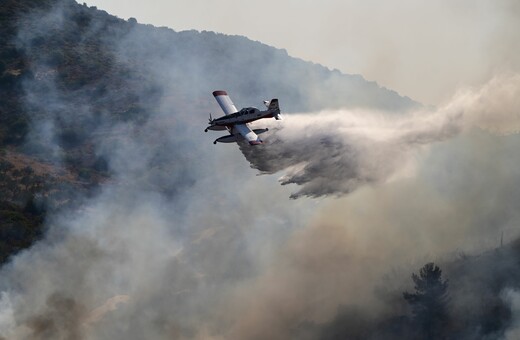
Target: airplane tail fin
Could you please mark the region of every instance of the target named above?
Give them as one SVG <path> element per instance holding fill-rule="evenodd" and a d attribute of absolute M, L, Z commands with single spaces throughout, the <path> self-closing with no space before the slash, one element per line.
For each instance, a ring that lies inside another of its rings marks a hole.
<path fill-rule="evenodd" d="M 277 120 L 281 120 L 282 118 L 280 114 L 278 99 L 274 98 L 269 103 L 268 110 L 270 111 L 274 111 L 273 113 L 273 117 Z"/>
<path fill-rule="evenodd" d="M 269 103 L 268 109 L 271 110 L 279 110 L 279 108 L 278 99 L 274 98 L 276 99 L 272 99 Z"/>

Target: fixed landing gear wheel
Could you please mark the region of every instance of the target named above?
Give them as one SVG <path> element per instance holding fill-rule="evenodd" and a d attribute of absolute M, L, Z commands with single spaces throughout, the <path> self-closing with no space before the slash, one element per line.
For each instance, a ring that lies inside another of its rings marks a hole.
<path fill-rule="evenodd" d="M 208 129 L 205 129 L 204 132 L 208 132 Z"/>
<path fill-rule="evenodd" d="M 217 144 L 216 140 L 215 142 L 214 140 L 213 144 Z"/>

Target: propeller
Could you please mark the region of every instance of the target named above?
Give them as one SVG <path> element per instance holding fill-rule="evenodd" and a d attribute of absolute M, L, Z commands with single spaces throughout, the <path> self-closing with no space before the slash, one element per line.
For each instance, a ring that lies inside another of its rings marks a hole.
<path fill-rule="evenodd" d="M 209 121 L 210 127 L 211 127 L 213 123 L 213 119 L 211 113 L 209 113 Z M 205 129 L 204 132 L 208 132 L 208 129 L 209 127 Z"/>

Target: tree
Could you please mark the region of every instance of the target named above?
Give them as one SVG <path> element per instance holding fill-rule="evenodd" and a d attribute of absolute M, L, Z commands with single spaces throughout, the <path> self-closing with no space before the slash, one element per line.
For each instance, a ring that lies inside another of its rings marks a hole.
<path fill-rule="evenodd" d="M 448 287 L 448 280 L 442 281 L 442 270 L 433 263 L 428 263 L 420 269 L 419 275 L 412 273 L 412 279 L 415 285 L 415 293 L 404 292 L 403 297 L 412 306 L 413 320 L 414 327 L 420 334 L 420 338 L 425 339 L 443 339 L 448 320 L 447 307 L 449 298 L 447 293 Z"/>

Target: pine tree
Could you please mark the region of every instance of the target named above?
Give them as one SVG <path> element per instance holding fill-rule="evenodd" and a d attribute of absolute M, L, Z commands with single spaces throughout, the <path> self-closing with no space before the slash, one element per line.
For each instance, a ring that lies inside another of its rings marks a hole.
<path fill-rule="evenodd" d="M 412 323 L 422 339 L 443 339 L 448 321 L 447 305 L 449 300 L 447 291 L 448 289 L 448 280 L 442 281 L 442 270 L 433 263 L 428 263 L 420 269 L 419 275 L 412 274 L 412 279 L 415 285 L 415 293 L 404 292 L 403 297 L 412 307 L 413 318 Z"/>

